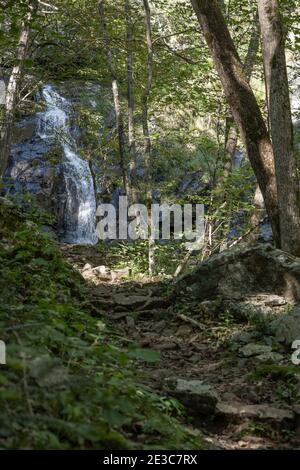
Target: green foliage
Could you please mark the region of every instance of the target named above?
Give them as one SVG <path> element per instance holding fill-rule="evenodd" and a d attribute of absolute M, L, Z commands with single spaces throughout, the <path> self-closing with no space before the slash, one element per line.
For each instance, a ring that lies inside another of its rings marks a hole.
<path fill-rule="evenodd" d="M 154 362 L 160 360 L 156 352 L 131 347 L 127 350 L 114 343 L 109 328 L 98 318 L 91 316 L 86 307 L 86 290 L 81 277 L 64 262 L 55 243 L 41 231 L 39 217 L 30 215 L 23 208 L 6 199 L 2 199 L 0 206 L 0 257 L 1 267 L 0 288 L 1 294 L 0 317 L 1 339 L 7 343 L 7 365 L 1 367 L 0 376 L 1 423 L 0 430 L 0 447 L 4 449 L 19 448 L 50 449 L 91 448 L 104 449 L 159 448 L 185 449 L 202 447 L 201 441 L 189 435 L 170 414 L 174 414 L 176 406 L 155 395 L 142 385 L 142 378 L 137 374 L 135 360 Z"/>
<path fill-rule="evenodd" d="M 148 240 L 138 240 L 133 242 L 121 242 L 112 244 L 102 243 L 98 243 L 98 250 L 106 255 L 108 261 L 111 269 L 118 269 L 129 268 L 130 274 L 130 278 L 138 279 L 142 277 L 148 276 Z M 160 242 L 155 245 L 155 274 L 159 276 L 173 276 L 178 265 L 186 253 L 182 240 L 169 240 L 162 243 Z"/>

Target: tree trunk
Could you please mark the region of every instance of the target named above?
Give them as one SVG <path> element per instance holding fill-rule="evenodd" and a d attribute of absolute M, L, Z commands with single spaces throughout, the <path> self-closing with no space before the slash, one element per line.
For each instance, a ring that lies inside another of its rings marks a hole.
<path fill-rule="evenodd" d="M 127 49 L 127 90 L 128 112 L 128 147 L 129 159 L 130 181 L 131 200 L 135 203 L 137 202 L 136 183 L 136 141 L 135 137 L 134 114 L 135 105 L 134 94 L 133 67 L 133 52 L 132 48 L 133 32 L 133 24 L 131 16 L 131 9 L 130 0 L 125 0 L 125 12 L 126 18 L 127 38 L 126 43 Z"/>
<path fill-rule="evenodd" d="M 293 144 L 293 130 L 285 51 L 285 34 L 278 0 L 258 0 L 259 16 L 263 41 L 263 52 L 268 105 L 275 162 L 281 230 L 281 249 L 300 257 L 300 190 L 296 157 Z"/>
<path fill-rule="evenodd" d="M 31 23 L 33 18 L 38 8 L 38 0 L 32 0 L 29 5 L 29 10 L 22 25 L 16 53 L 16 63 L 13 67 L 6 90 L 5 107 L 5 114 L 0 153 L 0 176 L 3 177 L 7 167 L 11 144 L 17 96 L 23 68 L 24 62 L 27 56 Z"/>
<path fill-rule="evenodd" d="M 126 154 L 125 150 L 125 146 L 124 123 L 123 116 L 120 99 L 119 88 L 115 70 L 112 52 L 111 48 L 110 41 L 107 29 L 105 13 L 105 4 L 104 0 L 100 0 L 99 5 L 99 11 L 103 33 L 105 47 L 106 49 L 108 66 L 111 76 L 112 81 L 111 84 L 114 103 L 114 107 L 116 119 L 116 123 L 118 138 L 119 153 L 123 184 L 124 190 L 127 195 L 129 193 L 128 184 L 127 169 L 125 159 Z"/>
<path fill-rule="evenodd" d="M 253 26 L 250 40 L 247 53 L 244 64 L 244 71 L 247 78 L 250 84 L 250 82 L 255 62 L 256 57 L 258 52 L 260 41 L 260 35 L 259 22 L 258 11 L 257 11 L 253 21 Z M 226 120 L 226 127 L 228 128 L 228 132 L 225 147 L 225 176 L 234 166 L 234 159 L 237 147 L 238 137 L 238 132 L 237 127 L 233 123 L 233 119 L 230 115 Z"/>
<path fill-rule="evenodd" d="M 263 195 L 272 228 L 275 245 L 280 247 L 280 226 L 277 199 L 277 190 L 273 150 L 268 131 L 252 89 L 249 84 L 240 59 L 225 22 L 224 18 L 216 0 L 190 0 L 193 6 L 211 52 L 234 118 L 246 147 L 249 158 Z"/>
<path fill-rule="evenodd" d="M 142 96 L 142 119 L 143 125 L 144 147 L 144 152 L 147 184 L 148 188 L 147 194 L 148 210 L 148 221 L 151 232 L 152 222 L 152 213 L 151 209 L 152 201 L 152 186 L 151 188 L 152 180 L 151 155 L 151 141 L 149 129 L 148 114 L 148 101 L 152 86 L 153 70 L 153 50 L 152 37 L 151 18 L 151 14 L 148 0 L 143 0 L 145 12 L 146 37 L 147 49 L 147 79 Z M 153 275 L 154 265 L 154 247 L 155 243 L 150 232 L 149 241 L 149 275 Z"/>
<path fill-rule="evenodd" d="M 5 118 L 4 120 L 5 115 L 5 111 L 6 91 L 6 86 L 1 66 L 0 69 L 0 141 L 2 144 L 2 140 L 4 135 L 3 131 L 4 129 Z"/>

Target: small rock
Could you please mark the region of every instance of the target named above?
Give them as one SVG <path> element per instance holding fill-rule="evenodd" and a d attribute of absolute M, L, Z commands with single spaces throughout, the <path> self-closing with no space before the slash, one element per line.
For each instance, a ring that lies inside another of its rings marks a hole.
<path fill-rule="evenodd" d="M 161 333 L 166 327 L 167 326 L 167 322 L 164 320 L 162 320 L 160 321 L 154 325 L 153 326 L 153 330 Z"/>
<path fill-rule="evenodd" d="M 135 321 L 133 317 L 127 316 L 126 319 L 127 326 L 130 328 L 135 328 Z"/>
<path fill-rule="evenodd" d="M 176 333 L 176 336 L 186 336 L 190 335 L 192 331 L 191 327 L 190 327 L 186 325 L 181 325 L 178 329 Z"/>
<path fill-rule="evenodd" d="M 121 279 L 130 275 L 130 270 L 129 268 L 125 268 L 123 269 L 119 269 L 111 270 L 110 274 L 111 274 L 112 281 L 115 281 Z"/>
<path fill-rule="evenodd" d="M 237 396 L 234 393 L 230 392 L 225 392 L 222 396 L 223 400 L 227 402 L 238 402 L 239 400 Z"/>
<path fill-rule="evenodd" d="M 219 402 L 216 406 L 216 414 L 221 415 L 229 419 L 246 418 L 275 421 L 276 422 L 281 422 L 285 420 L 293 420 L 295 416 L 293 411 L 284 409 L 279 409 L 266 404 L 255 405 L 251 405 L 243 404 L 236 402 Z"/>
<path fill-rule="evenodd" d="M 157 297 L 149 297 L 136 295 L 136 296 L 132 295 L 128 297 L 120 293 L 114 295 L 113 298 L 116 304 L 133 309 L 137 309 L 143 307 L 143 308 L 152 309 L 163 307 L 167 306 L 167 300 Z"/>
<path fill-rule="evenodd" d="M 264 354 L 271 353 L 272 349 L 271 346 L 261 344 L 257 343 L 250 343 L 246 345 L 239 349 L 239 353 L 244 357 L 248 357 L 257 356 Z"/>
<path fill-rule="evenodd" d="M 93 269 L 91 265 L 88 263 L 86 264 L 85 264 L 82 270 L 82 272 L 89 270 L 92 270 Z"/>
<path fill-rule="evenodd" d="M 109 271 L 107 267 L 103 265 L 99 266 L 96 267 L 92 269 L 98 273 L 101 274 L 105 275 L 109 273 Z"/>
<path fill-rule="evenodd" d="M 198 363 L 201 359 L 201 356 L 199 354 L 195 354 L 193 355 L 189 358 L 189 361 L 194 364 Z"/>
<path fill-rule="evenodd" d="M 276 364 L 283 360 L 283 355 L 280 354 L 276 352 L 272 352 L 272 351 L 260 355 L 255 358 L 261 363 L 274 363 Z"/>
<path fill-rule="evenodd" d="M 276 295 L 270 295 L 266 301 L 265 300 L 265 305 L 270 307 L 274 307 L 286 305 L 287 303 L 286 299 L 280 296 Z"/>
<path fill-rule="evenodd" d="M 215 408 L 218 400 L 218 395 L 215 389 L 210 385 L 206 384 L 202 381 L 198 380 L 189 380 L 177 379 L 175 384 L 175 388 L 172 392 L 184 405 L 192 411 L 194 415 L 199 414 L 209 414 L 214 413 Z"/>
<path fill-rule="evenodd" d="M 177 344 L 173 342 L 163 342 L 165 343 L 156 344 L 153 348 L 159 351 L 165 351 L 177 349 Z"/>
<path fill-rule="evenodd" d="M 255 331 L 251 332 L 245 331 L 241 331 L 243 332 L 239 332 L 233 335 L 231 339 L 231 342 L 237 342 L 246 344 L 251 342 L 252 340 L 256 340 L 260 336 L 259 332 Z"/>
<path fill-rule="evenodd" d="M 167 376 L 168 378 L 169 373 L 170 372 L 164 369 L 155 369 L 151 374 L 153 377 L 154 378 L 158 380 L 166 379 Z"/>
<path fill-rule="evenodd" d="M 34 378 L 37 383 L 40 387 L 50 388 L 55 387 L 65 387 L 69 379 L 68 370 L 57 360 L 45 355 L 45 356 L 38 357 L 31 361 L 29 369 L 30 376 Z"/>

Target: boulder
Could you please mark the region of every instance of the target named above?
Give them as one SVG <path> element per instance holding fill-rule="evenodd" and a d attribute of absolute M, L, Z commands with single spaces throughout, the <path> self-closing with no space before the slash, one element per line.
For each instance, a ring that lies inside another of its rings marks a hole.
<path fill-rule="evenodd" d="M 299 259 L 273 247 L 268 244 L 259 244 L 250 246 L 237 246 L 216 255 L 198 265 L 194 270 L 178 279 L 176 283 L 176 296 L 186 295 L 200 301 L 214 299 L 218 296 L 223 299 L 242 301 L 247 297 L 261 295 L 273 296 L 271 304 L 264 306 L 271 309 L 274 303 L 295 302 L 300 301 L 300 263 Z M 281 301 L 277 296 L 274 300 L 274 295 L 279 296 Z"/>
<path fill-rule="evenodd" d="M 173 383 L 174 389 L 170 393 L 178 399 L 189 409 L 193 412 L 193 415 L 202 414 L 210 414 L 214 413 L 216 405 L 218 401 L 218 395 L 215 389 L 210 385 L 206 384 L 202 381 L 198 380 L 191 380 L 177 379 L 174 385 Z"/>

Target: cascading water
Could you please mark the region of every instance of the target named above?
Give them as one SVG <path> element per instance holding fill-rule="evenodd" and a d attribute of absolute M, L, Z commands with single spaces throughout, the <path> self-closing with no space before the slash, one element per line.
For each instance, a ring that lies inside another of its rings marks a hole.
<path fill-rule="evenodd" d="M 39 114 L 38 129 L 38 133 L 41 138 L 45 140 L 52 140 L 57 139 L 62 145 L 64 151 L 63 174 L 65 193 L 64 201 L 62 201 L 62 212 L 63 240 L 68 243 L 85 244 L 94 244 L 97 242 L 96 229 L 96 199 L 93 179 L 88 162 L 80 158 L 76 153 L 76 146 L 74 141 L 71 136 L 69 121 L 70 106 L 67 100 L 63 97 L 50 85 L 46 85 L 41 92 L 46 105 L 46 111 Z"/>

